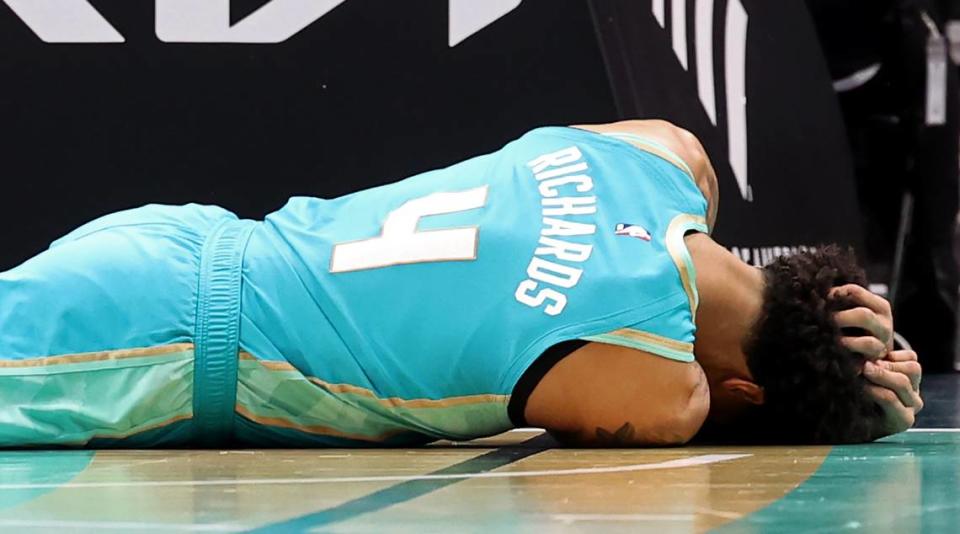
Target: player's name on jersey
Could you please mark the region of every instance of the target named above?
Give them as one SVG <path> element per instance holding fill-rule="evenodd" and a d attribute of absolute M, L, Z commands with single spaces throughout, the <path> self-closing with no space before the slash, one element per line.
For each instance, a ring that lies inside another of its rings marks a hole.
<path fill-rule="evenodd" d="M 532 308 L 541 308 L 548 315 L 555 316 L 562 313 L 568 302 L 566 291 L 576 287 L 583 273 L 582 263 L 589 259 L 594 245 L 576 240 L 596 234 L 596 226 L 593 222 L 597 209 L 596 197 L 590 194 L 594 188 L 593 180 L 587 173 L 589 169 L 580 150 L 575 146 L 540 156 L 527 163 L 537 184 L 541 198 L 542 226 L 538 245 L 526 271 L 528 278 L 519 284 L 515 293 L 516 300 Z"/>

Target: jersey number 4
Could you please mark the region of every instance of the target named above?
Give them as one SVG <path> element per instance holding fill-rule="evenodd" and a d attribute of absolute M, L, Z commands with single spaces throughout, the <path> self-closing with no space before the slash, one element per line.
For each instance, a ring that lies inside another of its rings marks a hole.
<path fill-rule="evenodd" d="M 478 188 L 457 192 L 439 192 L 411 200 L 389 213 L 384 222 L 380 236 L 368 239 L 337 244 L 333 248 L 330 267 L 330 273 L 340 273 L 374 269 L 403 264 L 455 261 L 470 261 L 476 259 L 479 234 L 479 226 L 421 231 L 417 229 L 420 219 L 428 216 L 455 213 L 484 207 L 487 199 L 488 185 Z"/>

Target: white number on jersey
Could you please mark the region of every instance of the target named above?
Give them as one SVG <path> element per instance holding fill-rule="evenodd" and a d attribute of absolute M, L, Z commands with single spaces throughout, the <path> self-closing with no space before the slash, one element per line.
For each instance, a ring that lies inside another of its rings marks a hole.
<path fill-rule="evenodd" d="M 395 265 L 431 262 L 460 261 L 476 260 L 479 232 L 479 226 L 423 231 L 418 231 L 417 227 L 422 217 L 460 212 L 484 207 L 487 199 L 488 185 L 478 188 L 457 192 L 439 192 L 409 201 L 388 214 L 379 237 L 334 245 L 330 268 L 330 273 L 340 273 L 381 268 Z"/>

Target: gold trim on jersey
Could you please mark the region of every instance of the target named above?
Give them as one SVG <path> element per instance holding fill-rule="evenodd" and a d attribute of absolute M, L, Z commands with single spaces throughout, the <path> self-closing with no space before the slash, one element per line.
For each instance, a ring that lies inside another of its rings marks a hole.
<path fill-rule="evenodd" d="M 584 340 L 609 344 L 638 350 L 673 360 L 687 363 L 695 360 L 692 344 L 682 342 L 660 336 L 647 332 L 631 329 L 622 329 L 613 332 L 583 337 Z"/>
<path fill-rule="evenodd" d="M 612 335 L 617 335 L 643 342 L 660 345 L 672 350 L 688 353 L 692 353 L 694 347 L 692 343 L 683 342 L 648 332 L 643 331 L 630 328 L 624 328 L 608 333 Z"/>
<path fill-rule="evenodd" d="M 105 361 L 180 354 L 194 350 L 194 344 L 182 343 L 184 344 L 172 344 L 146 348 L 126 349 L 43 357 L 19 360 L 0 360 L 0 368 L 24 368 Z"/>
<path fill-rule="evenodd" d="M 696 271 L 691 257 L 684 241 L 685 234 L 690 230 L 696 230 L 707 233 L 707 227 L 703 217 L 689 214 L 680 214 L 673 218 L 666 233 L 666 246 L 678 270 L 684 290 L 690 304 L 692 318 L 695 322 L 697 309 L 699 304 L 699 297 L 696 285 Z"/>

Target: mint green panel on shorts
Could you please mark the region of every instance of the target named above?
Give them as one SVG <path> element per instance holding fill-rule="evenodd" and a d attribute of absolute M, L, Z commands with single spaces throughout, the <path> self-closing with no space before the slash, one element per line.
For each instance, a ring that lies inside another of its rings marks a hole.
<path fill-rule="evenodd" d="M 106 216 L 81 227 L 53 244 L 49 250 L 0 275 L 0 446 L 158 446 L 205 442 L 205 428 L 198 427 L 198 405 L 203 413 L 202 400 L 196 385 L 207 379 L 198 375 L 202 358 L 211 354 L 211 346 L 222 342 L 223 333 L 210 336 L 204 329 L 224 332 L 212 317 L 229 314 L 230 307 L 238 307 L 237 299 L 226 298 L 212 279 L 234 270 L 238 281 L 241 249 L 233 242 L 226 246 L 229 258 L 212 261 L 220 243 L 246 225 L 224 209 L 193 205 L 178 207 L 153 205 Z M 227 406 L 215 417 L 232 422 L 233 397 L 227 387 Z M 236 310 L 226 322 L 236 322 Z M 229 385 L 235 384 L 235 370 Z"/>
<path fill-rule="evenodd" d="M 193 371 L 194 357 L 192 344 L 172 344 L 150 348 L 21 360 L 5 360 L 0 363 L 0 422 L 0 446 L 25 446 L 38 445 L 83 446 L 99 440 L 121 440 L 155 429 L 190 420 L 193 414 Z"/>

